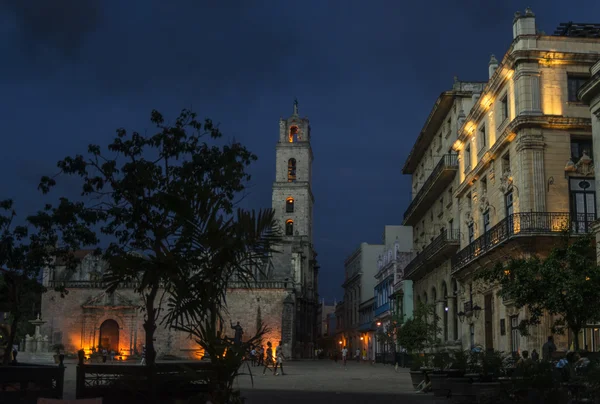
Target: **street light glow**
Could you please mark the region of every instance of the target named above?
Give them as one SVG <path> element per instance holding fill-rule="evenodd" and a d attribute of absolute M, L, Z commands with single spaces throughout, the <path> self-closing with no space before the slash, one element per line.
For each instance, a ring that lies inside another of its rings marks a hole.
<path fill-rule="evenodd" d="M 379 328 L 381 326 L 381 322 L 377 322 L 376 324 Z"/>

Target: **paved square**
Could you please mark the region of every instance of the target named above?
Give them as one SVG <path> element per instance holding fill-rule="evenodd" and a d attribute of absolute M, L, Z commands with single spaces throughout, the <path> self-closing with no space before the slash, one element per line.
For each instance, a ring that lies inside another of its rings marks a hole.
<path fill-rule="evenodd" d="M 349 362 L 345 369 L 341 363 L 328 360 L 303 360 L 284 362 L 285 375 L 274 376 L 270 370 L 263 376 L 263 367 L 250 367 L 252 378 L 248 375 L 239 376 L 234 386 L 242 391 L 242 395 L 247 398 L 247 404 L 298 404 L 303 403 L 318 404 L 325 403 L 364 404 L 373 403 L 382 404 L 403 402 L 407 404 L 433 402 L 432 394 L 424 395 L 416 394 L 413 390 L 408 369 L 399 368 L 397 373 L 391 365 Z M 75 361 L 66 361 L 64 392 L 64 399 L 75 399 L 75 385 L 76 365 Z M 248 368 L 244 367 L 242 371 L 248 374 Z"/>

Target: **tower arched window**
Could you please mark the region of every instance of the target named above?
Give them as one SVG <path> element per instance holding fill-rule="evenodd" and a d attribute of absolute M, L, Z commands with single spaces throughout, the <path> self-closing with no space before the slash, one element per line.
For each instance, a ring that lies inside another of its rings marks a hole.
<path fill-rule="evenodd" d="M 292 236 L 293 234 L 294 228 L 293 230 L 294 224 L 293 220 L 290 219 L 286 221 L 285 230 L 286 237 L 287 236 Z"/>
<path fill-rule="evenodd" d="M 291 157 L 288 161 L 288 182 L 296 182 L 296 159 L 292 158 Z"/>
<path fill-rule="evenodd" d="M 286 213 L 293 213 L 294 211 L 294 200 L 292 197 L 288 197 L 286 201 Z"/>
<path fill-rule="evenodd" d="M 288 139 L 290 143 L 293 143 L 298 141 L 298 136 L 299 130 L 297 126 L 291 126 L 289 132 Z"/>

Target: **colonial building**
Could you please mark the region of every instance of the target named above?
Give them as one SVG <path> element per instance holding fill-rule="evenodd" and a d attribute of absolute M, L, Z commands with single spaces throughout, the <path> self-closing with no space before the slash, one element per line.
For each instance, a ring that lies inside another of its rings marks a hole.
<path fill-rule="evenodd" d="M 359 307 L 362 302 L 369 299 L 373 296 L 373 292 L 376 282 L 375 276 L 376 272 L 376 259 L 382 253 L 384 246 L 377 244 L 369 244 L 364 242 L 344 261 L 345 273 L 345 282 L 341 285 L 344 289 L 344 307 L 345 311 L 344 326 L 344 335 L 343 339 L 348 349 L 352 352 L 360 345 L 360 333 L 358 329 L 360 325 L 359 311 Z"/>
<path fill-rule="evenodd" d="M 600 161 L 600 59 L 590 69 L 591 77 L 579 90 L 578 95 L 581 100 L 589 104 L 591 113 L 593 138 L 593 161 Z M 585 347 L 586 345 L 591 349 L 595 351 L 600 351 L 600 324 L 591 324 L 583 331 L 580 342 L 580 346 Z M 600 249 L 600 233 L 596 227 L 596 237 L 598 244 L 598 249 Z M 596 212 L 600 212 L 600 200 L 596 197 Z M 594 27 L 586 26 L 586 29 L 595 28 L 600 35 L 600 23 Z M 596 181 L 595 188 L 600 190 L 600 176 Z M 598 257 L 600 263 L 600 253 Z M 572 24 L 569 28 L 573 28 Z"/>
<path fill-rule="evenodd" d="M 421 208 L 426 220 L 413 218 L 414 213 L 431 192 L 430 202 L 439 198 L 439 209 L 450 203 L 453 207 L 452 222 L 444 225 L 444 232 L 429 242 L 412 264 L 408 277 L 414 280 L 416 298 L 435 304 L 444 322 L 443 340 L 452 340 L 458 336 L 465 348 L 476 345 L 507 352 L 540 349 L 550 332 L 550 318 L 531 330 L 531 336 L 523 338 L 516 328 L 527 312 L 498 297 L 495 288 L 474 279 L 479 270 L 511 258 L 547 254 L 565 228 L 579 234 L 589 232 L 596 215 L 594 171 L 592 160 L 592 131 L 589 108 L 578 99 L 577 91 L 588 78 L 590 66 L 599 58 L 600 44 L 597 33 L 562 24 L 552 36 L 537 31 L 534 13 L 528 8 L 524 14 L 516 13 L 513 23 L 513 41 L 499 64 L 492 56 L 489 66 L 489 80 L 479 92 L 474 88 L 468 113 L 451 136 L 451 157 L 444 157 L 431 173 L 405 215 L 405 223 L 424 227 L 426 232 L 414 230 L 417 237 L 435 233 L 435 210 Z M 572 337 L 556 335 L 555 340 L 559 349 L 566 350 Z M 413 174 L 418 163 L 411 154 L 407 163 Z M 431 148 L 433 139 L 429 133 L 429 141 L 424 144 Z M 418 138 L 428 138 L 426 128 Z"/>
<path fill-rule="evenodd" d="M 274 342 L 283 341 L 284 354 L 288 357 L 309 357 L 313 356 L 316 333 L 316 311 L 318 303 L 317 264 L 312 239 L 313 223 L 312 164 L 313 156 L 310 141 L 311 132 L 308 119 L 300 117 L 296 101 L 291 117 L 279 121 L 279 140 L 276 147 L 276 171 L 272 201 L 277 218 L 284 228 L 284 241 L 278 254 L 273 255 L 262 270 L 256 273 L 257 279 L 249 290 L 243 282 L 231 282 L 227 295 L 226 323 L 239 321 L 247 337 L 254 335 L 261 322 L 270 329 L 264 339 Z M 82 348 L 88 351 L 101 345 L 127 355 L 140 352 L 145 336 L 142 326 L 144 314 L 140 310 L 141 302 L 132 285 L 123 285 L 113 294 L 105 293 L 106 284 L 101 282 L 102 275 L 107 269 L 105 264 L 87 251 L 78 251 L 77 256 L 80 262 L 77 272 L 67 272 L 62 267 L 44 273 L 44 285 L 50 287 L 65 285 L 69 292 L 64 298 L 51 290 L 42 297 L 42 318 L 45 322 L 41 333 L 49 336 L 52 344 L 63 343 L 68 351 L 75 351 Z M 156 347 L 158 354 L 170 354 L 182 357 L 199 357 L 200 352 L 197 345 L 189 336 L 159 326 L 156 332 Z"/>
<path fill-rule="evenodd" d="M 412 227 L 408 226 L 385 226 L 383 237 L 384 250 L 377 260 L 377 271 L 375 275 L 376 283 L 374 289 L 374 321 L 378 331 L 393 334 L 396 324 L 392 323 L 392 311 L 395 301 L 393 298 L 394 292 L 393 287 L 403 276 L 404 267 L 400 265 L 403 254 L 410 253 L 413 247 L 412 232 Z M 390 356 L 385 361 L 390 361 L 395 350 L 395 344 L 390 340 L 378 338 L 375 333 L 375 355 L 379 354 L 385 356 Z"/>
<path fill-rule="evenodd" d="M 403 224 L 413 226 L 413 236 L 414 254 L 404 269 L 404 295 L 412 287 L 415 301 L 435 305 L 436 312 L 442 320 L 440 339 L 444 345 L 456 346 L 460 344 L 458 312 L 462 310 L 457 302 L 458 286 L 457 280 L 452 276 L 451 257 L 459 248 L 461 235 L 458 208 L 454 194 L 459 184 L 458 168 L 459 164 L 459 156 L 452 148 L 457 139 L 458 131 L 466 122 L 466 115 L 477 101 L 485 83 L 460 81 L 456 77 L 451 89 L 440 94 L 433 107 L 403 167 L 403 173 L 412 175 L 412 200 L 405 212 Z M 408 317 L 412 314 L 406 306 L 403 310 Z"/>
<path fill-rule="evenodd" d="M 317 309 L 317 319 L 316 342 L 316 348 L 327 350 L 330 350 L 334 348 L 335 331 L 335 322 L 333 327 L 331 327 L 331 317 L 334 316 L 336 303 L 330 304 L 326 304 L 323 298 Z"/>

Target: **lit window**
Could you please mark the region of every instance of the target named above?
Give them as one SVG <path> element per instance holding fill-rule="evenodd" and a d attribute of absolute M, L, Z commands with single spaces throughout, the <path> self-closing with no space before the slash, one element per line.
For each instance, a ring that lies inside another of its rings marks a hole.
<path fill-rule="evenodd" d="M 288 160 L 288 182 L 296 182 L 296 159 L 292 158 Z"/>
<path fill-rule="evenodd" d="M 290 219 L 286 221 L 285 232 L 286 235 L 288 236 L 292 236 L 293 234 L 293 228 L 294 224 L 293 220 Z"/>
<path fill-rule="evenodd" d="M 290 197 L 286 201 L 286 213 L 293 213 L 294 211 L 294 199 Z"/>
<path fill-rule="evenodd" d="M 294 142 L 298 141 L 298 127 L 296 126 L 291 126 L 289 134 L 288 139 L 290 143 L 294 143 Z"/>

